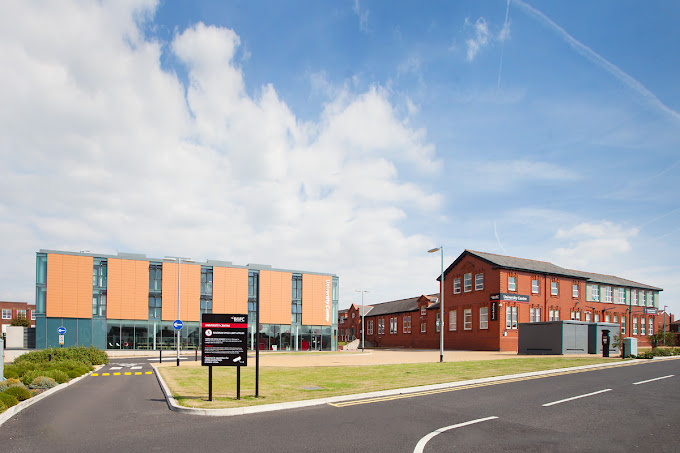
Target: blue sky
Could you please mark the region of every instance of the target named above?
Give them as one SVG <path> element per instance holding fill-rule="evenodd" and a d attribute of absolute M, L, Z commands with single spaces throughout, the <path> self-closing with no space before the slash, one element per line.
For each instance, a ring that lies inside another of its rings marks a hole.
<path fill-rule="evenodd" d="M 300 1 L 234 2 L 55 2 L 7 1 L 0 4 L 0 162 L 0 263 L 0 300 L 33 300 L 35 251 L 42 248 L 113 253 L 120 251 L 232 261 L 237 264 L 267 263 L 280 268 L 333 272 L 341 277 L 341 309 L 360 299 L 354 289 L 369 289 L 367 304 L 436 292 L 440 258 L 425 251 L 443 243 L 446 266 L 466 248 L 552 262 L 560 266 L 614 275 L 664 288 L 660 302 L 680 314 L 678 181 L 680 174 L 680 28 L 680 3 L 663 1 L 497 1 L 441 2 Z"/>

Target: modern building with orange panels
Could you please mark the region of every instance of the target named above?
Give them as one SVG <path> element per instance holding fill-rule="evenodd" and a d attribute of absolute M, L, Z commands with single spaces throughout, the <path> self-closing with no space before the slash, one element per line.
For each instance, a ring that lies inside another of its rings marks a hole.
<path fill-rule="evenodd" d="M 200 348 L 200 321 L 202 313 L 224 313 L 247 314 L 249 322 L 249 348 L 256 348 L 256 315 L 259 307 L 259 349 L 298 350 L 337 350 L 337 315 L 339 284 L 338 277 L 334 274 L 275 269 L 268 265 L 251 264 L 240 266 L 224 261 L 209 260 L 204 263 L 198 263 L 182 258 L 149 259 L 143 254 L 120 253 L 116 255 L 40 250 L 36 256 L 36 297 L 35 316 L 37 349 L 60 345 L 59 327 L 65 327 L 64 345 L 93 345 L 102 349 L 177 349 L 176 336 L 172 324 L 178 318 L 184 323 L 180 333 L 180 345 L 182 349 Z"/>

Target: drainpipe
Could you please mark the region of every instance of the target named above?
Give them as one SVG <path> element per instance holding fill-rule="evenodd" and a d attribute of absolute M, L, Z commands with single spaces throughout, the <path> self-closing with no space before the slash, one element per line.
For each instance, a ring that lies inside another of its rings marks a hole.
<path fill-rule="evenodd" d="M 544 322 L 547 322 L 547 278 L 548 274 L 545 274 L 544 277 Z"/>

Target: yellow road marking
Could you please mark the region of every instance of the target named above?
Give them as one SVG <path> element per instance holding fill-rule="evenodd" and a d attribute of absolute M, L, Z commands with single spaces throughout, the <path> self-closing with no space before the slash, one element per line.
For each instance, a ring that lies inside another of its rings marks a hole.
<path fill-rule="evenodd" d="M 148 375 L 153 374 L 153 372 L 152 371 L 148 371 L 144 373 Z"/>
<path fill-rule="evenodd" d="M 119 372 L 114 372 L 113 374 L 114 376 L 118 376 L 122 374 Z"/>
<path fill-rule="evenodd" d="M 342 407 L 380 402 L 435 394 L 475 388 L 481 387 L 536 379 L 591 371 L 600 370 L 617 366 L 626 366 L 639 364 L 642 362 L 633 362 L 619 365 L 606 365 L 589 369 L 564 371 L 534 376 L 507 379 L 498 381 L 465 385 L 454 387 L 417 392 L 378 397 L 335 403 L 327 403 L 335 407 Z"/>
<path fill-rule="evenodd" d="M 97 373 L 93 373 L 92 376 L 99 376 L 99 374 Z"/>
<path fill-rule="evenodd" d="M 102 373 L 102 376 L 108 376 L 111 374 L 109 373 Z"/>
<path fill-rule="evenodd" d="M 127 375 L 125 376 L 130 375 L 133 373 L 129 372 L 125 372 L 124 375 Z"/>
<path fill-rule="evenodd" d="M 141 375 L 143 373 L 141 372 L 136 372 L 133 374 L 137 375 Z"/>

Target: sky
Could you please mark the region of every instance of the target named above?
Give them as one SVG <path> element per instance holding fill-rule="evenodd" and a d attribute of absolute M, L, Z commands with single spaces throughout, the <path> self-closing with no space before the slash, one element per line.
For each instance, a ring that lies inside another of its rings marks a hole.
<path fill-rule="evenodd" d="M 398 2 L 356 0 L 288 1 L 56 1 L 4 0 L 0 10 L 0 300 L 35 301 L 35 252 L 45 249 L 112 254 L 129 251 L 157 258 L 177 256 L 271 265 L 275 268 L 332 273 L 340 277 L 340 309 L 361 301 L 360 288 L 367 304 L 437 293 L 441 255 L 426 251 L 443 245 L 445 268 L 466 249 L 552 262 L 563 267 L 617 276 L 663 288 L 659 304 L 680 315 L 680 26 L 680 2 L 663 1 L 518 0 Z"/>

